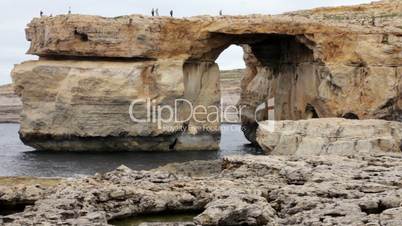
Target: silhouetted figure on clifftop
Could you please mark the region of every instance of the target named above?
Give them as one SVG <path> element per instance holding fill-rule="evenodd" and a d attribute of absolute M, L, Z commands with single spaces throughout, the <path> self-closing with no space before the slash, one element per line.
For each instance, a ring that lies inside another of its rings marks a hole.
<path fill-rule="evenodd" d="M 170 16 L 173 17 L 173 10 L 170 10 Z"/>

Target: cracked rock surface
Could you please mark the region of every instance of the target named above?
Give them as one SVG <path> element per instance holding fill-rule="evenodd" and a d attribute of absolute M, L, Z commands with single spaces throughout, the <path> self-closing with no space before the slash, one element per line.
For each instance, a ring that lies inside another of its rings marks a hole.
<path fill-rule="evenodd" d="M 195 217 L 193 223 L 183 222 L 182 225 L 351 225 L 401 225 L 402 177 L 402 155 L 385 153 L 383 154 L 364 154 L 357 156 L 334 156 L 330 155 L 314 156 L 231 156 L 219 161 L 195 161 L 196 167 L 189 167 L 190 162 L 183 165 L 177 164 L 151 171 L 134 171 L 124 166 L 105 174 L 62 182 L 57 186 L 49 188 L 33 205 L 26 208 L 24 212 L 3 216 L 0 221 L 4 225 L 60 224 L 61 225 L 108 225 L 108 220 L 152 213 L 199 211 L 199 215 Z M 203 166 L 207 173 L 201 176 L 186 176 L 196 174 L 191 170 L 198 171 L 203 170 Z M 213 166 L 217 171 L 210 170 Z"/>

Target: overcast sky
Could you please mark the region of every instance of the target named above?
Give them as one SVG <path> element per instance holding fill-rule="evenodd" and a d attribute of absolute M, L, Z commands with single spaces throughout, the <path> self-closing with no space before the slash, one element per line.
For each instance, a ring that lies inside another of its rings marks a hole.
<path fill-rule="evenodd" d="M 225 14 L 231 15 L 246 14 L 276 14 L 289 11 L 325 6 L 349 5 L 372 2 L 369 0 L 265 0 L 113 0 L 115 1 L 107 0 L 0 0 L 0 80 L 0 84 L 10 83 L 11 79 L 9 74 L 14 64 L 30 59 L 36 58 L 25 54 L 29 44 L 25 39 L 24 29 L 27 23 L 34 17 L 38 16 L 41 9 L 46 14 L 63 14 L 67 12 L 70 5 L 73 13 L 98 15 L 107 16 L 115 16 L 133 14 L 144 14 L 149 15 L 152 8 L 159 8 L 160 15 L 167 15 L 172 8 L 176 17 L 183 17 L 208 14 L 216 16 L 221 8 Z M 222 53 L 218 60 L 221 69 L 228 69 L 245 67 L 242 58 L 242 50 L 238 47 L 233 46 L 229 48 Z"/>

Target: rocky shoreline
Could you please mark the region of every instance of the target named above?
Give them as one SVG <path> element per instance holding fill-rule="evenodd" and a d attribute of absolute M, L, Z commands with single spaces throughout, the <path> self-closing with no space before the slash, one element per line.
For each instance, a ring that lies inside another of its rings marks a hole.
<path fill-rule="evenodd" d="M 34 224 L 49 225 L 109 225 L 110 220 L 150 214 L 200 211 L 193 221 L 184 225 L 361 225 L 401 225 L 402 179 L 402 154 L 378 153 L 380 154 L 340 156 L 327 155 L 317 156 L 231 156 L 217 161 L 198 161 L 181 164 L 173 164 L 150 171 L 134 171 L 124 166 L 108 173 L 71 180 L 63 180 L 58 185 L 39 190 L 36 196 L 19 195 L 20 201 L 24 201 L 29 198 L 37 199 L 34 205 L 26 207 L 23 212 L 0 217 L 2 225 L 30 225 Z M 4 192 L 2 191 L 0 197 L 4 200 Z M 169 225 L 161 223 L 155 225 Z"/>
<path fill-rule="evenodd" d="M 5 209 L 0 218 L 0 225 L 110 225 L 116 220 L 152 214 L 196 213 L 189 222 L 143 222 L 142 226 L 148 225 L 310 225 L 359 225 L 402 226 L 402 59 L 401 54 L 402 26 L 402 1 L 385 0 L 357 6 L 315 9 L 272 16 L 265 15 L 175 18 L 134 15 L 111 18 L 73 14 L 34 18 L 26 29 L 27 40 L 32 42 L 28 53 L 39 56 L 39 60 L 24 62 L 15 66 L 12 73 L 15 91 L 24 100 L 19 134 L 24 143 L 39 150 L 68 151 L 146 151 L 218 150 L 220 140 L 220 123 L 217 116 L 210 118 L 208 112 L 201 112 L 201 118 L 185 117 L 199 115 L 183 103 L 176 108 L 176 99 L 186 99 L 191 105 L 218 108 L 223 98 L 223 106 L 237 102 L 244 108 L 240 116 L 243 132 L 250 142 L 260 145 L 267 155 L 226 156 L 218 160 L 175 163 L 147 171 L 135 171 L 123 165 L 108 173 L 71 179 L 27 178 L 18 183 L 18 178 L 0 178 L 0 209 Z M 246 67 L 241 76 L 227 75 L 227 85 L 220 83 L 220 71 L 215 61 L 221 52 L 231 44 L 242 45 Z M 148 113 L 151 99 L 153 105 L 177 109 L 178 118 L 158 124 L 168 113 L 160 111 L 157 117 Z M 11 104 L 0 116 L 13 120 L 17 107 Z M 273 129 L 267 119 L 276 119 Z M 8 99 L 15 100 L 13 94 L 5 94 Z M 133 101 L 142 102 L 134 107 Z M 241 94 L 231 99 L 235 93 Z"/>
<path fill-rule="evenodd" d="M 26 206 L 34 205 L 35 201 L 36 201 L 42 198 L 46 190 L 47 189 L 58 184 L 58 183 L 64 179 L 58 178 L 47 178 L 25 177 L 0 177 L 0 215 L 6 215 L 14 213 L 14 212 L 23 211 Z"/>

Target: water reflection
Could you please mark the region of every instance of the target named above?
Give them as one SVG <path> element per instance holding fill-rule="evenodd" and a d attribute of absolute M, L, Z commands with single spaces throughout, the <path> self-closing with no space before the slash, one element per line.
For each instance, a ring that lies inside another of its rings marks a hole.
<path fill-rule="evenodd" d="M 44 152 L 34 151 L 29 147 L 23 145 L 19 138 L 18 134 L 19 124 L 0 124 L 0 176 L 34 176 L 57 177 L 68 177 L 82 175 L 90 175 L 99 172 L 106 172 L 114 169 L 123 164 L 133 169 L 140 170 L 144 170 L 154 168 L 172 162 L 181 162 L 193 160 L 207 160 L 214 159 L 233 154 L 247 154 L 245 153 L 259 154 L 259 150 L 252 146 L 248 145 L 248 141 L 244 138 L 239 125 L 222 125 L 222 132 L 221 149 L 219 152 L 211 151 L 163 152 L 145 152 L 93 153 L 55 152 Z"/>

